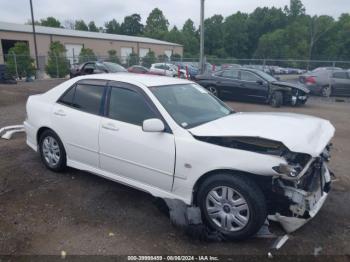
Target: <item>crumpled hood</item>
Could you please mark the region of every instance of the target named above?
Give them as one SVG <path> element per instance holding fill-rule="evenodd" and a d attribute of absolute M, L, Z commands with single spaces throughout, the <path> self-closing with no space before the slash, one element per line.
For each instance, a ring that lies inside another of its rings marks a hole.
<path fill-rule="evenodd" d="M 305 115 L 289 113 L 235 113 L 199 126 L 189 129 L 192 134 L 196 136 L 227 137 L 232 137 L 236 136 L 243 137 L 257 137 L 282 142 L 290 151 L 294 152 L 305 153 L 310 155 L 316 157 L 322 152 L 333 136 L 335 131 L 334 127 L 329 121 L 315 117 Z"/>
<path fill-rule="evenodd" d="M 302 85 L 298 83 L 294 83 L 279 81 L 274 81 L 276 82 L 272 82 L 272 84 L 280 86 L 284 86 L 298 89 L 308 94 L 310 92 L 309 89 Z"/>

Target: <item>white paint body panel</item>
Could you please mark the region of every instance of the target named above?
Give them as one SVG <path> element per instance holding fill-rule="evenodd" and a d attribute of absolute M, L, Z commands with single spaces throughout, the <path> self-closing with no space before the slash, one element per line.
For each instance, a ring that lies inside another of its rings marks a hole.
<path fill-rule="evenodd" d="M 191 129 L 190 132 L 197 136 L 226 136 L 259 137 L 282 142 L 288 148 L 294 152 L 307 153 L 314 157 L 318 156 L 323 150 L 333 136 L 335 129 L 330 122 L 316 117 L 298 114 L 288 113 L 274 113 L 241 113 L 233 114 L 228 116 Z"/>
<path fill-rule="evenodd" d="M 101 127 L 99 136 L 100 150 L 100 161 L 101 169 L 125 177 L 165 190 L 170 191 L 172 186 L 175 160 L 175 143 L 173 134 L 161 132 L 146 132 L 142 131 L 142 127 L 127 123 L 106 118 L 102 118 Z"/>
<path fill-rule="evenodd" d="M 99 165 L 99 146 L 98 139 L 101 117 L 74 109 L 57 103 L 55 103 L 51 116 L 52 122 L 52 129 L 58 134 L 64 145 L 68 158 L 86 164 L 98 167 Z"/>
<path fill-rule="evenodd" d="M 258 114 L 238 113 L 189 130 L 184 129 L 176 123 L 147 87 L 164 85 L 193 83 L 182 79 L 157 76 L 120 73 L 116 74 L 102 74 L 79 77 L 69 80 L 41 95 L 31 96 L 27 103 L 27 111 L 28 119 L 24 123 L 27 134 L 27 144 L 36 151 L 37 147 L 37 133 L 40 127 L 47 127 L 53 129 L 60 137 L 67 151 L 67 164 L 72 167 L 87 171 L 104 177 L 145 191 L 157 197 L 178 199 L 183 201 L 187 204 L 191 204 L 193 188 L 197 180 L 206 173 L 215 170 L 223 169 L 236 170 L 259 175 L 270 176 L 277 174 L 271 168 L 282 163 L 286 163 L 285 159 L 280 157 L 218 146 L 200 141 L 194 138 L 191 133 L 201 136 L 257 136 L 282 142 L 293 151 L 315 154 L 328 143 L 334 133 L 334 129 L 329 122 L 321 119 L 299 115 L 270 113 L 266 114 Z M 100 79 L 124 82 L 137 86 L 142 89 L 155 105 L 172 131 L 172 133 L 162 133 L 144 132 L 141 127 L 102 117 L 92 115 L 55 103 L 58 99 L 72 84 L 83 79 Z M 105 129 L 101 127 L 112 122 L 116 130 Z M 65 112 L 65 116 L 53 115 L 61 109 Z"/>

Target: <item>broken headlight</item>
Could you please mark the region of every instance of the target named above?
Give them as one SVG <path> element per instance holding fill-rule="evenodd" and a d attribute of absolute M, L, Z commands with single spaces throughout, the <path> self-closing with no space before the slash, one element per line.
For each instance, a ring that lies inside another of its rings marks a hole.
<path fill-rule="evenodd" d="M 299 176 L 298 175 L 302 169 L 300 165 L 293 166 L 288 164 L 281 164 L 272 168 L 275 171 L 280 174 L 283 174 L 293 178 L 297 176 Z"/>

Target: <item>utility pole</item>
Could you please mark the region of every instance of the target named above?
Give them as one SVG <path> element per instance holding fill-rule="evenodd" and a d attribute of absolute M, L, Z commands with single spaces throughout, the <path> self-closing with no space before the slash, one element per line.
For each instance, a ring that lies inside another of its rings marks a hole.
<path fill-rule="evenodd" d="M 201 1 L 200 12 L 200 72 L 203 73 L 204 73 L 205 64 L 204 63 L 204 1 L 206 0 L 199 0 Z"/>
<path fill-rule="evenodd" d="M 32 0 L 30 0 L 31 15 L 32 23 L 33 34 L 34 42 L 35 53 L 36 67 L 38 71 L 39 69 L 39 64 L 38 60 L 37 45 L 36 36 L 35 27 L 35 23 L 33 9 Z"/>

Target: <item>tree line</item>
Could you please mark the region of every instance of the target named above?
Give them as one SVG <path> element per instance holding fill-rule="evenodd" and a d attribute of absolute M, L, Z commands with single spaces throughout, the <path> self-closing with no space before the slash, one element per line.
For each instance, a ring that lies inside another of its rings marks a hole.
<path fill-rule="evenodd" d="M 237 12 L 227 17 L 220 15 L 214 15 L 204 20 L 205 34 L 205 54 L 211 58 L 235 58 L 239 59 L 248 58 L 279 59 L 293 59 L 344 60 L 350 60 L 350 15 L 346 12 L 337 19 L 327 15 L 314 16 L 308 15 L 301 0 L 291 0 L 290 5 L 283 8 L 267 7 L 258 7 L 251 13 Z M 115 19 L 105 22 L 103 27 L 97 27 L 94 21 L 86 22 L 82 20 L 66 21 L 62 24 L 58 19 L 51 17 L 34 22 L 39 25 L 87 31 L 150 37 L 184 45 L 184 57 L 195 58 L 199 57 L 199 30 L 191 19 L 187 20 L 181 28 L 174 26 L 169 29 L 169 22 L 161 10 L 155 7 L 149 15 L 145 24 L 142 24 L 140 14 L 134 14 L 124 17 L 123 21 L 119 22 Z"/>

